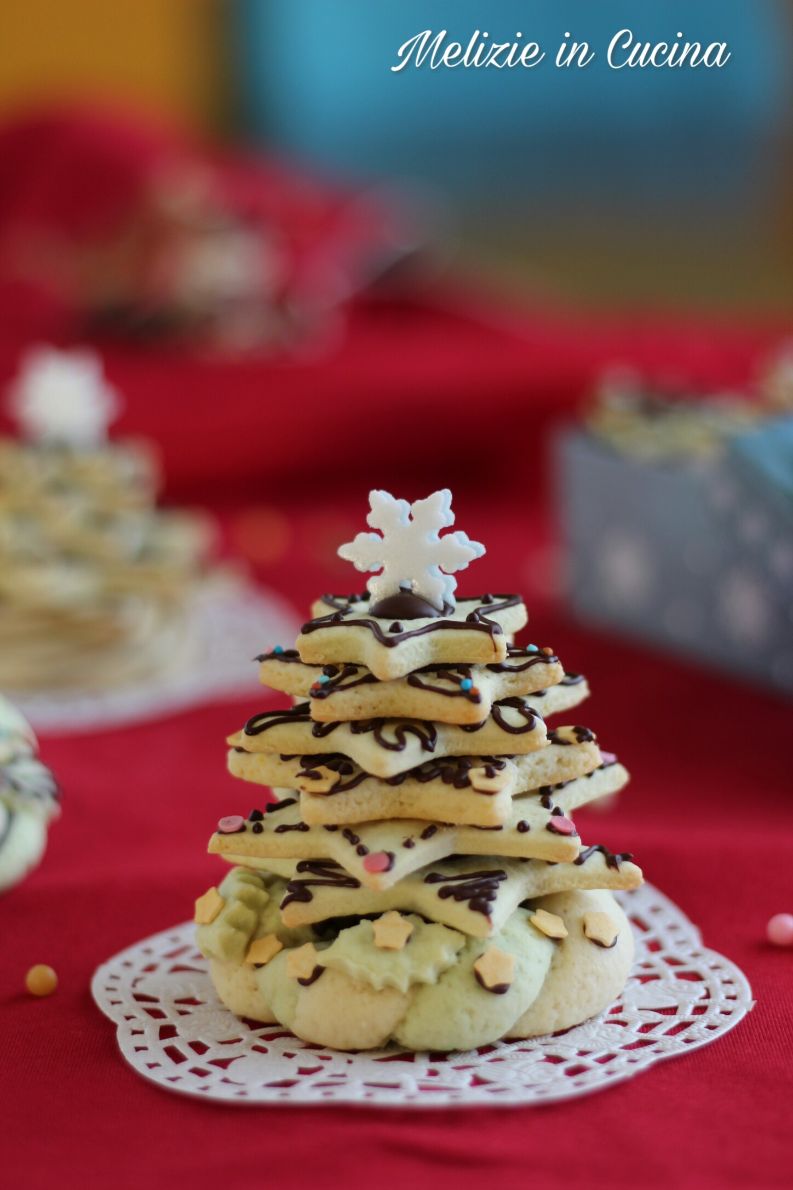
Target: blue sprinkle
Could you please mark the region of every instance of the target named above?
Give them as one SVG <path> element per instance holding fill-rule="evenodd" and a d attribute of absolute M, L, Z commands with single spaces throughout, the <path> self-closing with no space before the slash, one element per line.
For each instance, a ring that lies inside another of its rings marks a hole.
<path fill-rule="evenodd" d="M 533 652 L 539 652 L 539 647 L 535 644 L 529 644 L 527 647 L 528 651 Z"/>
<path fill-rule="evenodd" d="M 284 649 L 281 645 L 277 645 L 273 648 L 273 652 L 276 656 L 284 653 Z"/>
<path fill-rule="evenodd" d="M 461 680 L 460 687 L 462 691 L 468 691 L 472 689 L 473 685 L 473 680 L 469 678 L 465 678 Z"/>
<path fill-rule="evenodd" d="M 330 680 L 330 676 L 322 674 L 318 677 L 317 682 L 320 684 L 327 684 Z"/>

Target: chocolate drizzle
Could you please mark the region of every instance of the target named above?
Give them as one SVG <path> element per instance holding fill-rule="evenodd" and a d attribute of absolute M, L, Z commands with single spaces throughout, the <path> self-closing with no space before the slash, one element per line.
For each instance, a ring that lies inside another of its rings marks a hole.
<path fill-rule="evenodd" d="M 492 985 L 487 985 L 479 972 L 474 967 L 473 973 L 479 985 L 486 991 L 492 994 L 498 995 L 502 995 L 507 993 L 511 987 L 511 983 L 504 983 Z"/>
<path fill-rule="evenodd" d="M 481 704 L 482 696 L 475 683 L 473 666 L 465 664 L 428 665 L 406 675 L 407 684 L 414 688 L 449 698 L 463 698 L 475 705 Z M 335 692 L 378 682 L 373 674 L 359 664 L 326 664 L 321 671 L 324 680 L 314 683 L 310 693 L 312 699 L 323 700 Z M 515 673 L 522 672 L 540 663 L 553 664 L 559 660 L 554 656 L 547 656 L 540 652 L 509 646 L 507 652 L 507 662 L 486 665 L 492 672 Z M 583 682 L 583 675 L 566 675 L 559 684 L 569 686 Z M 402 633 L 402 623 L 396 622 L 389 626 L 389 633 Z M 543 697 L 548 690 L 534 692 L 532 698 Z M 467 682 L 467 688 L 463 688 L 463 682 Z"/>
<path fill-rule="evenodd" d="M 444 757 L 428 761 L 417 767 L 386 778 L 376 778 L 380 783 L 393 787 L 399 786 L 409 779 L 425 784 L 439 778 L 445 785 L 460 789 L 471 785 L 471 770 L 483 768 L 487 777 L 491 779 L 505 768 L 506 759 L 489 756 L 470 757 Z M 329 794 L 342 793 L 355 788 L 366 780 L 373 779 L 370 774 L 358 768 L 346 757 L 340 754 L 307 755 L 300 758 L 302 767 L 296 775 L 306 780 L 320 780 L 325 775 L 318 770 L 322 768 L 338 774 L 338 779 L 330 789 Z"/>
<path fill-rule="evenodd" d="M 437 893 L 440 899 L 453 899 L 458 902 L 466 901 L 470 910 L 482 914 L 489 919 L 493 904 L 497 897 L 500 884 L 507 879 L 507 874 L 502 868 L 472 872 L 457 873 L 449 875 L 437 872 L 429 872 L 424 879 L 424 883 L 441 885 Z"/>
<path fill-rule="evenodd" d="M 308 780 L 321 780 L 325 774 L 319 771 L 320 767 L 337 774 L 338 778 L 329 792 L 333 794 L 352 790 L 369 778 L 369 774 L 358 768 L 346 756 L 332 753 L 328 754 L 304 756 L 300 758 L 301 768 L 298 773 L 298 777 Z"/>
<path fill-rule="evenodd" d="M 475 724 L 459 725 L 460 730 L 469 733 L 475 733 L 487 725 L 491 719 L 500 729 L 510 734 L 517 735 L 530 733 L 543 721 L 538 713 L 524 698 L 515 696 L 503 699 L 493 704 L 490 718 Z M 517 710 L 522 721 L 516 724 L 509 721 L 504 714 L 505 708 L 511 708 Z"/>
<path fill-rule="evenodd" d="M 302 978 L 298 977 L 297 982 L 302 986 L 306 987 L 311 985 L 317 981 L 326 969 L 323 965 L 317 964 L 314 968 L 309 976 Z"/>
<path fill-rule="evenodd" d="M 388 751 L 403 752 L 407 746 L 408 736 L 412 735 L 417 738 L 423 751 L 434 752 L 437 741 L 437 730 L 433 722 L 409 720 L 403 721 L 380 718 L 345 722 L 313 723 L 312 735 L 321 740 L 338 728 L 347 725 L 352 735 L 371 734 L 378 746 Z M 387 730 L 392 734 L 393 739 L 387 738 Z"/>
<path fill-rule="evenodd" d="M 244 726 L 243 733 L 248 736 L 257 736 L 274 727 L 284 725 L 305 722 L 311 722 L 308 703 L 301 703 L 289 708 L 259 713 L 251 717 Z"/>
<path fill-rule="evenodd" d="M 306 723 L 311 723 L 311 733 L 314 738 L 323 739 L 339 728 L 348 727 L 352 735 L 371 734 L 376 744 L 388 752 L 403 752 L 407 746 L 409 735 L 416 736 L 424 752 L 434 752 L 437 741 L 437 729 L 432 722 L 378 718 L 353 721 L 314 722 L 311 718 L 308 703 L 303 702 L 290 708 L 259 713 L 247 720 L 242 732 L 248 736 L 257 736 L 274 727 Z"/>
<path fill-rule="evenodd" d="M 573 861 L 575 865 L 581 866 L 596 852 L 601 853 L 604 857 L 607 867 L 615 870 L 619 870 L 621 862 L 631 862 L 633 858 L 633 853 L 613 853 L 603 845 L 591 845 L 581 851 L 577 858 Z"/>
<path fill-rule="evenodd" d="M 289 797 L 276 802 L 268 803 L 266 810 L 268 814 L 281 810 L 289 806 L 296 804 L 298 799 L 295 797 Z"/>
<path fill-rule="evenodd" d="M 258 662 L 262 662 L 268 660 L 276 660 L 283 663 L 300 663 L 300 657 L 297 649 L 292 648 L 288 649 L 282 649 L 277 652 L 275 650 L 257 655 L 254 659 Z"/>
<path fill-rule="evenodd" d="M 595 742 L 596 738 L 595 734 L 590 728 L 583 726 L 577 725 L 570 728 L 557 730 L 553 730 L 548 733 L 548 739 L 550 743 L 554 743 L 563 746 L 570 746 L 574 743 L 580 743 Z M 560 734 L 560 730 L 571 730 L 575 738 L 574 740 L 569 739 L 565 736 Z"/>
<path fill-rule="evenodd" d="M 503 635 L 503 628 L 488 616 L 521 604 L 521 598 L 517 595 L 501 595 L 480 598 L 477 606 L 462 621 L 439 617 L 429 624 L 395 633 L 383 629 L 381 622 L 373 616 L 348 618 L 353 612 L 352 604 L 362 597 L 323 596 L 323 602 L 335 609 L 333 613 L 315 618 L 302 626 L 301 633 L 306 635 L 322 629 L 327 629 L 339 626 L 367 628 L 381 646 L 392 648 L 407 640 L 439 631 L 472 631 L 487 632 L 493 639 Z M 444 615 L 451 615 L 452 608 L 444 609 Z M 390 612 L 387 618 L 394 618 L 396 613 Z M 402 613 L 401 618 L 411 619 Z"/>
<path fill-rule="evenodd" d="M 322 676 L 329 680 L 319 683 L 315 683 L 310 692 L 310 698 L 317 700 L 323 700 L 336 691 L 350 689 L 360 685 L 376 683 L 377 679 L 371 672 L 358 665 L 348 663 L 340 666 L 331 664 L 322 667 Z"/>
<path fill-rule="evenodd" d="M 552 793 L 560 790 L 572 784 L 574 780 L 586 779 L 590 779 L 597 773 L 617 763 L 616 757 L 614 760 L 607 760 L 585 774 L 577 778 L 572 778 L 552 784 L 539 787 L 537 792 L 540 796 L 541 803 L 544 808 L 548 809 L 552 808 L 552 804 L 551 797 Z"/>
<path fill-rule="evenodd" d="M 301 878 L 299 874 L 287 883 L 285 895 L 279 908 L 284 909 L 293 902 L 310 903 L 313 898 L 312 887 L 330 887 L 338 889 L 356 889 L 361 887 L 360 881 L 350 875 L 335 861 L 325 860 L 300 860 L 296 866 L 296 873 L 306 875 Z"/>
<path fill-rule="evenodd" d="M 482 703 L 481 694 L 474 684 L 472 667 L 468 665 L 442 666 L 441 667 L 427 666 L 406 676 L 408 685 L 424 691 L 452 698 L 463 697 L 473 704 Z M 463 689 L 463 682 L 468 682 L 468 689 Z M 426 680 L 430 677 L 434 680 Z"/>
<path fill-rule="evenodd" d="M 516 673 L 523 672 L 539 664 L 558 664 L 558 657 L 551 652 L 547 654 L 540 650 L 530 649 L 526 647 L 508 646 L 506 659 L 502 662 L 489 664 L 485 667 L 492 672 L 501 673 Z"/>
<path fill-rule="evenodd" d="M 360 837 L 350 827 L 341 829 L 341 836 L 354 848 L 357 855 L 362 858 L 370 854 L 370 850 L 366 845 L 361 842 Z"/>

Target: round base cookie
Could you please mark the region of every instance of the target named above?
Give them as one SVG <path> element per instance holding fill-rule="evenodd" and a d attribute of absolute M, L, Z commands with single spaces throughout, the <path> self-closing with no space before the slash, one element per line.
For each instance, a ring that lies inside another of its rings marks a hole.
<path fill-rule="evenodd" d="M 578 890 L 548 896 L 537 903 L 547 912 L 562 917 L 569 936 L 556 943 L 551 966 L 539 996 L 509 1031 L 508 1038 L 528 1038 L 567 1029 L 596 1015 L 618 998 L 629 976 L 634 954 L 634 942 L 630 922 L 609 891 L 601 890 Z M 610 948 L 586 936 L 586 924 L 602 925 L 600 914 L 612 921 L 617 930 L 616 939 Z"/>
<path fill-rule="evenodd" d="M 257 971 L 254 966 L 210 959 L 209 966 L 211 980 L 223 1004 L 238 1016 L 270 1024 L 278 1021 L 263 996 L 257 980 Z"/>
<path fill-rule="evenodd" d="M 307 1042 L 342 1050 L 380 1049 L 391 1042 L 415 1051 L 469 1050 L 505 1037 L 527 1037 L 567 1028 L 599 1012 L 618 996 L 630 971 L 633 949 L 631 927 L 609 892 L 575 891 L 542 898 L 535 905 L 562 922 L 566 937 L 553 940 L 535 920 L 535 909 L 523 907 L 514 912 L 500 931 L 482 940 L 412 914 L 388 913 L 351 922 L 348 918 L 294 930 L 283 929 L 277 909 L 284 883 L 266 873 L 235 868 L 214 893 L 212 922 L 199 926 L 198 944 L 210 960 L 210 974 L 220 998 L 235 1013 L 270 1024 L 275 1020 Z"/>

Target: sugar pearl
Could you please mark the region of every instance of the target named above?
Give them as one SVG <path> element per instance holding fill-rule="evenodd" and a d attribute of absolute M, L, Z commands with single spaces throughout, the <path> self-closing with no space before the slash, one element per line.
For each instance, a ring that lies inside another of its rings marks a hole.
<path fill-rule="evenodd" d="M 793 914 L 787 913 L 780 913 L 771 917 L 767 924 L 766 931 L 768 940 L 773 944 L 779 946 L 793 946 Z"/>
<path fill-rule="evenodd" d="M 363 866 L 366 871 L 370 873 L 382 873 L 390 870 L 394 858 L 387 852 L 373 852 L 364 858 L 363 862 Z"/>
<path fill-rule="evenodd" d="M 245 829 L 245 819 L 240 815 L 230 815 L 221 818 L 218 822 L 218 832 L 226 834 L 237 833 Z"/>
<path fill-rule="evenodd" d="M 25 984 L 28 992 L 33 996 L 42 997 L 50 995 L 57 989 L 58 979 L 56 972 L 52 967 L 42 964 L 36 964 L 28 971 L 25 978 Z"/>

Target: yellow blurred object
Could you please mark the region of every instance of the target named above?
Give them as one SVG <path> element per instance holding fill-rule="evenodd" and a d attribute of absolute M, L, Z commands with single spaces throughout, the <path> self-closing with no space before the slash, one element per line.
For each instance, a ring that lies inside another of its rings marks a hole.
<path fill-rule="evenodd" d="M 56 990 L 58 983 L 57 974 L 52 967 L 42 964 L 36 964 L 28 971 L 25 978 L 26 989 L 32 996 L 43 997 L 50 995 Z"/>
<path fill-rule="evenodd" d="M 22 109 L 47 103 L 99 100 L 142 108 L 199 133 L 216 131 L 226 116 L 226 99 L 222 0 L 67 0 L 5 0 L 0 41 L 0 120 Z"/>

